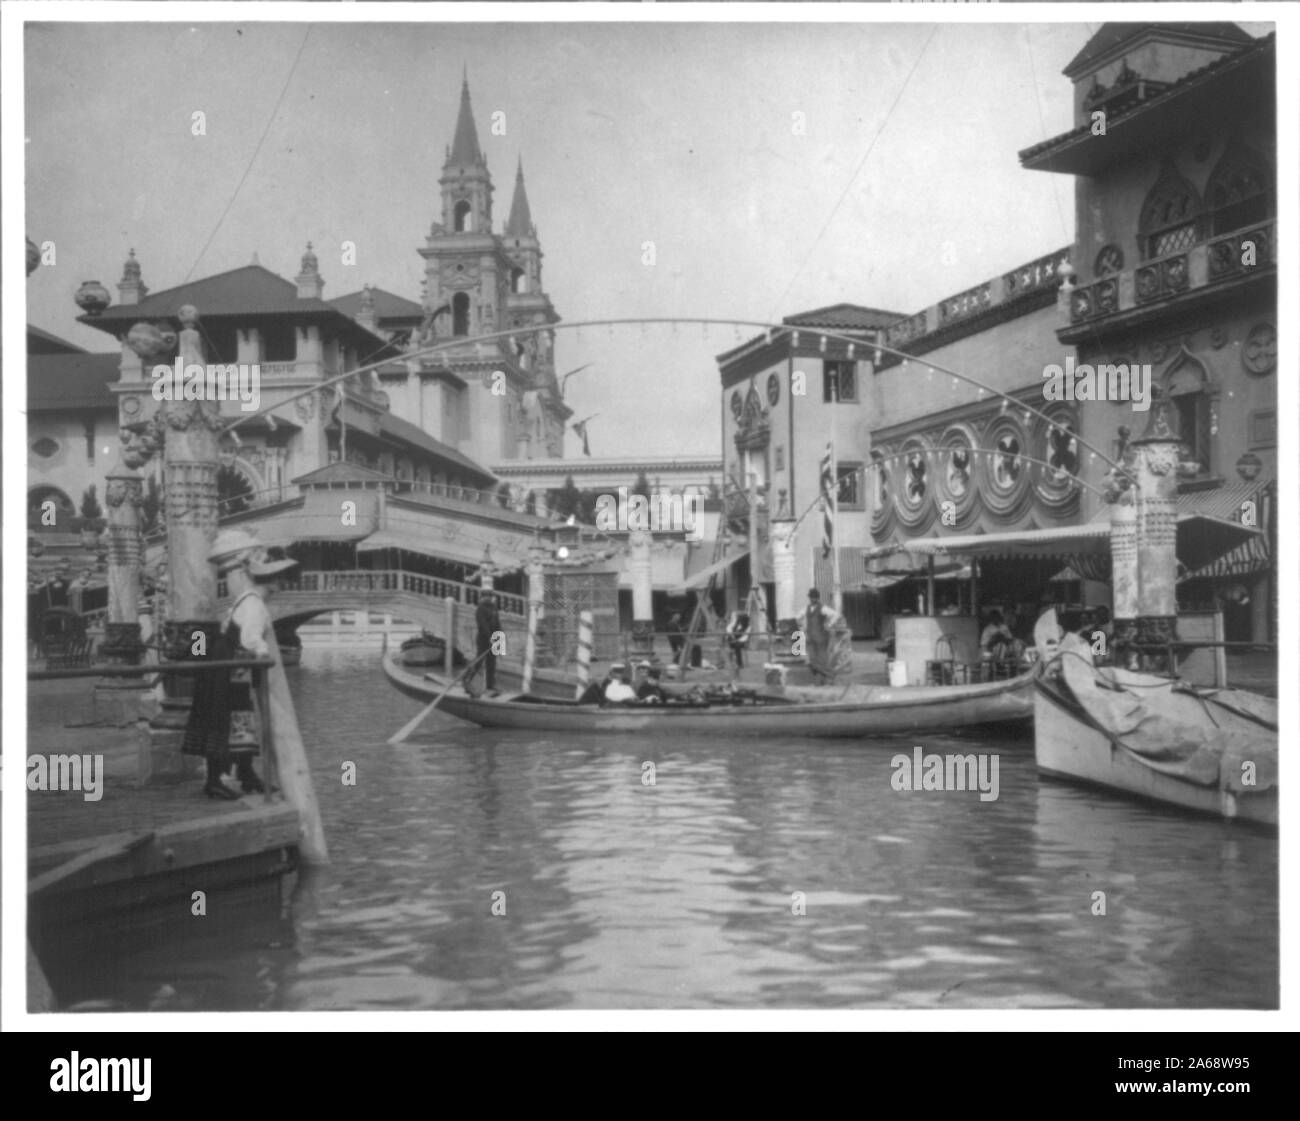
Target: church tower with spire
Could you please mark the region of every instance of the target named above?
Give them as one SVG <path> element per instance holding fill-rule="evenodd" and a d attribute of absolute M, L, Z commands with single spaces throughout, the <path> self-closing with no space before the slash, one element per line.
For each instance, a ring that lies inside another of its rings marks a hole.
<path fill-rule="evenodd" d="M 564 426 L 570 412 L 561 402 L 553 358 L 553 331 L 534 332 L 516 337 L 483 338 L 509 329 L 555 323 L 559 319 L 541 286 L 541 253 L 519 167 L 509 220 L 500 236 L 492 231 L 492 178 L 477 134 L 467 77 L 463 79 L 455 132 L 440 175 L 441 221 L 434 221 L 424 247 L 417 250 L 425 260 L 424 319 L 414 341 L 427 345 L 442 340 L 466 339 L 421 363 L 421 424 L 430 432 L 487 465 L 505 459 L 562 456 Z"/>

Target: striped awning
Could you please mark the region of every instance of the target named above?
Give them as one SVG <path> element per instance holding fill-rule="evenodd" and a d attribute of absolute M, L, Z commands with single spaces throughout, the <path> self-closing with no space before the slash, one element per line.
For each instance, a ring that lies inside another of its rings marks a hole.
<path fill-rule="evenodd" d="M 1261 534 L 1247 540 L 1229 552 L 1182 577 L 1182 581 L 1206 578 L 1223 578 L 1247 576 L 1271 570 L 1272 560 L 1266 535 Z"/>
<path fill-rule="evenodd" d="M 840 584 L 842 590 L 851 591 L 867 585 L 868 570 L 863 550 L 859 547 L 841 546 L 839 550 Z M 814 552 L 814 583 L 820 589 L 830 590 L 833 580 L 831 556 L 823 556 L 823 549 L 818 545 Z"/>

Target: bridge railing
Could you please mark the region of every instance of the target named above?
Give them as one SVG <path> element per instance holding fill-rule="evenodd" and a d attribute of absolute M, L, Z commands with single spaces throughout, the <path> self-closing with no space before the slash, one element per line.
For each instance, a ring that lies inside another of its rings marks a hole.
<path fill-rule="evenodd" d="M 284 593 L 368 593 L 405 592 L 441 600 L 449 597 L 462 604 L 477 605 L 482 592 L 481 587 L 401 569 L 367 569 L 359 570 L 303 571 L 283 584 Z M 525 597 L 508 593 L 495 592 L 501 613 L 527 617 L 527 602 Z"/>

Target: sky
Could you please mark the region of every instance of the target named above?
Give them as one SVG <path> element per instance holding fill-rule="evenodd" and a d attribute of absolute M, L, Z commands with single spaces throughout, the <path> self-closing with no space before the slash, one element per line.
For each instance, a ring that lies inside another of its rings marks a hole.
<path fill-rule="evenodd" d="M 543 284 L 565 322 L 627 317 L 730 317 L 764 321 L 843 301 L 910 313 L 1069 243 L 1073 233 L 1073 180 L 1020 169 L 1016 152 L 1071 127 L 1070 85 L 1060 71 L 1097 28 L 1081 24 L 944 24 L 345 24 L 47 24 L 28 27 L 26 50 L 27 233 L 35 242 L 55 241 L 58 262 L 28 278 L 28 321 L 93 350 L 109 350 L 107 335 L 76 324 L 72 295 L 83 280 L 98 279 L 114 293 L 128 249 L 134 248 L 152 291 L 258 261 L 286 279 L 296 275 L 306 242 L 314 242 L 329 299 L 371 284 L 418 300 L 424 262 L 416 252 L 440 210 L 438 176 L 454 129 L 463 69 L 467 71 L 479 136 L 495 181 L 494 225 L 507 217 L 519 157 L 544 255 Z M 555 347 L 558 372 L 593 363 L 568 383 L 567 403 L 590 424 L 592 455 L 720 455 L 718 355 L 756 332 L 684 325 L 561 330 Z M 357 244 L 355 265 L 341 263 L 344 241 Z M 205 114 L 206 135 L 191 131 L 195 111 Z M 580 455 L 580 441 L 570 432 L 565 454 Z"/>

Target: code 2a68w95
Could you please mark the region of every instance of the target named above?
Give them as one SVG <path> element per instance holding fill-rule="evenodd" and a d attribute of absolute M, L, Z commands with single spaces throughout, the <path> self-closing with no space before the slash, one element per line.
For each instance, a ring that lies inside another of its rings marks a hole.
<path fill-rule="evenodd" d="M 1183 1069 L 1249 1069 L 1250 1061 L 1248 1057 L 1219 1057 L 1212 1056 L 1188 1058 L 1182 1061 Z M 1171 1066 L 1179 1060 L 1168 1060 Z"/>

